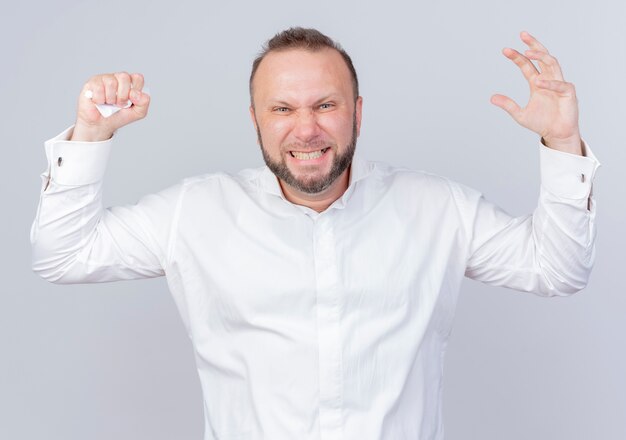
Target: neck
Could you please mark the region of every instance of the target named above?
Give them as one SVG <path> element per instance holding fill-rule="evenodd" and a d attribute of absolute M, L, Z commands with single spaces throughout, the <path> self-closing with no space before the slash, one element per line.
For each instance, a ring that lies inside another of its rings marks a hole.
<path fill-rule="evenodd" d="M 313 194 L 304 193 L 295 189 L 279 179 L 280 186 L 284 195 L 287 200 L 295 204 L 308 207 L 318 212 L 326 210 L 329 206 L 343 195 L 348 188 L 350 172 L 350 167 L 347 168 L 327 189 L 319 193 Z"/>

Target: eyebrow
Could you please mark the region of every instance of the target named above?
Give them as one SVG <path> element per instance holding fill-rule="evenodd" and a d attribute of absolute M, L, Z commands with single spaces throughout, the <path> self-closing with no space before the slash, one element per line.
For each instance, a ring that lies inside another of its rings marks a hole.
<path fill-rule="evenodd" d="M 337 93 L 331 93 L 315 101 L 313 105 L 318 105 L 329 100 L 336 100 L 337 98 Z M 270 100 L 269 106 L 281 106 L 290 107 L 293 105 L 288 102 L 281 99 L 277 99 L 279 100 Z"/>
<path fill-rule="evenodd" d="M 330 93 L 332 94 L 327 95 L 324 97 L 315 102 L 316 106 L 318 104 L 320 104 L 326 101 L 332 100 L 336 100 L 337 96 L 337 94 L 335 93 Z"/>
<path fill-rule="evenodd" d="M 273 107 L 274 106 L 280 106 L 291 107 L 291 103 L 290 105 L 288 102 L 280 100 L 274 101 L 273 100 L 269 102 L 269 105 Z"/>

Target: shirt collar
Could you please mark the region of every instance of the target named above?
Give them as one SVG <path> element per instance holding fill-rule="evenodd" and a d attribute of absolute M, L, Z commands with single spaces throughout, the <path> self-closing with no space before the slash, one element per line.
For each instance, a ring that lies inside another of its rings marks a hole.
<path fill-rule="evenodd" d="M 367 160 L 362 157 L 358 149 L 357 149 L 354 154 L 350 168 L 350 175 L 348 188 L 340 198 L 331 205 L 331 207 L 341 202 L 338 207 L 342 207 L 347 201 L 357 182 L 367 177 L 371 172 L 371 167 Z M 262 169 L 258 182 L 261 189 L 266 192 L 280 197 L 287 201 L 280 186 L 278 179 L 270 169 L 266 165 Z"/>

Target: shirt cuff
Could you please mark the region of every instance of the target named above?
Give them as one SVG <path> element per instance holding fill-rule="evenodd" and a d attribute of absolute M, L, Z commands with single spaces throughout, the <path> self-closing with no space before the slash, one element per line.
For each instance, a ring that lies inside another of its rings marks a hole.
<path fill-rule="evenodd" d="M 55 137 L 45 142 L 45 150 L 48 162 L 48 168 L 42 176 L 53 181 L 57 184 L 74 186 L 91 184 L 99 181 L 103 178 L 113 139 L 97 142 L 81 142 L 69 140 L 74 127 L 71 126 Z"/>
<path fill-rule="evenodd" d="M 541 181 L 543 187 L 553 194 L 560 197 L 570 199 L 584 199 L 589 197 L 591 193 L 593 179 L 600 164 L 588 145 L 583 141 L 585 156 L 576 155 L 559 151 L 541 144 L 540 157 Z"/>

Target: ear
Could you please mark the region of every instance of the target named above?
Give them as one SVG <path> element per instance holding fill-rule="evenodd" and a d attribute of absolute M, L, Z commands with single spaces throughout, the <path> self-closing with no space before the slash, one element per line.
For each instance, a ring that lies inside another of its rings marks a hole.
<path fill-rule="evenodd" d="M 254 106 L 250 104 L 249 108 L 250 116 L 256 133 L 258 133 L 258 127 L 255 112 Z M 259 144 L 259 141 L 257 136 L 257 144 Z"/>
<path fill-rule="evenodd" d="M 363 100 L 362 96 L 359 96 L 356 101 L 355 106 L 355 114 L 356 124 L 357 138 L 360 134 L 361 123 L 362 115 L 362 106 Z"/>
<path fill-rule="evenodd" d="M 255 113 L 255 110 L 252 104 L 249 107 L 249 111 L 252 122 L 254 126 L 255 130 L 257 130 L 257 125 Z"/>

